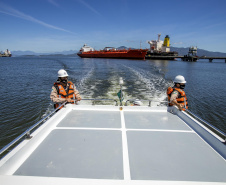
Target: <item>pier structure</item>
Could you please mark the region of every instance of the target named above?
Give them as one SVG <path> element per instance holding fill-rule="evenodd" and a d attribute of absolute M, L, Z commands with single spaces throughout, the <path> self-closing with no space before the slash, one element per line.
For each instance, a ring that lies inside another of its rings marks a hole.
<path fill-rule="evenodd" d="M 226 62 L 226 57 L 209 57 L 203 56 L 205 57 L 198 57 L 198 59 L 209 59 L 209 62 L 211 62 L 215 59 L 220 59 L 225 60 L 225 64 Z"/>
<path fill-rule="evenodd" d="M 205 57 L 207 56 L 203 57 L 204 56 L 200 57 L 196 56 L 193 57 L 185 55 L 186 56 L 147 56 L 147 59 L 160 60 L 158 59 L 165 60 L 174 60 L 178 58 L 179 58 L 183 61 L 186 61 L 195 62 L 200 59 L 208 59 L 210 63 L 211 62 L 214 60 L 221 59 L 221 60 L 225 60 L 225 64 L 226 62 L 226 57 Z"/>
<path fill-rule="evenodd" d="M 192 46 L 192 47 L 189 48 L 188 55 L 184 55 L 183 59 L 182 57 L 181 59 L 184 61 L 190 61 L 194 62 L 198 60 L 197 53 L 197 47 Z"/>
<path fill-rule="evenodd" d="M 201 56 L 203 57 L 193 56 L 195 57 L 188 56 L 184 55 L 186 56 L 178 56 L 174 58 L 181 58 L 181 60 L 185 61 L 189 61 L 194 62 L 200 59 L 208 59 L 209 61 L 210 62 L 211 62 L 216 59 L 225 60 L 225 64 L 226 62 L 226 57 L 211 57 Z"/>
<path fill-rule="evenodd" d="M 186 61 L 196 62 L 197 60 L 202 59 L 208 59 L 210 63 L 211 61 L 212 63 L 213 59 L 221 59 L 225 60 L 225 64 L 226 62 L 226 57 L 214 57 L 200 56 L 202 57 L 197 56 L 197 47 L 192 46 L 192 47 L 189 48 L 188 55 L 186 55 L 178 57 L 179 58 L 181 58 L 181 60 Z"/>

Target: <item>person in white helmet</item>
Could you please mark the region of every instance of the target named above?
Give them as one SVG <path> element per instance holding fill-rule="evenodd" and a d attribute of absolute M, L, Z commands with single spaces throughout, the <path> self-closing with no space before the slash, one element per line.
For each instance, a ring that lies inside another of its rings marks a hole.
<path fill-rule="evenodd" d="M 168 99 L 169 103 L 169 107 L 173 106 L 177 106 L 179 110 L 185 110 L 185 108 L 188 109 L 188 104 L 186 95 L 183 89 L 185 88 L 185 86 L 186 82 L 184 77 L 180 75 L 179 75 L 177 76 L 176 76 L 173 82 L 174 82 L 174 86 L 173 87 L 169 87 L 167 90 Z"/>
<path fill-rule="evenodd" d="M 56 108 L 60 106 L 60 104 L 65 103 L 63 102 L 74 103 L 74 98 L 76 101 L 80 101 L 81 99 L 81 97 L 78 90 L 76 88 L 74 84 L 70 81 L 68 81 L 68 76 L 67 72 L 63 69 L 62 69 L 58 71 L 58 78 L 57 80 L 52 87 L 52 90 L 50 96 L 51 100 L 55 103 L 54 106 L 54 108 Z"/>

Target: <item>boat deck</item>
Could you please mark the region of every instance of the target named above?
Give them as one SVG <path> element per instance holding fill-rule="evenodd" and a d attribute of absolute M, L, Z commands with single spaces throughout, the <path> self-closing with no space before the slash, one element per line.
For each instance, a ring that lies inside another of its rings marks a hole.
<path fill-rule="evenodd" d="M 204 183 L 217 184 L 220 182 L 226 183 L 226 160 L 220 155 L 203 139 L 184 121 L 177 115 L 167 112 L 165 107 L 123 107 L 123 111 L 116 106 L 81 106 L 67 105 L 67 107 L 62 109 L 32 134 L 32 139 L 24 141 L 19 145 L 13 151 L 0 161 L 0 180 L 6 184 L 20 183 L 27 184 L 32 181 L 32 184 L 61 184 L 72 184 L 76 183 L 83 184 L 150 184 L 150 181 L 160 184 L 181 184 L 181 180 L 186 184 Z"/>

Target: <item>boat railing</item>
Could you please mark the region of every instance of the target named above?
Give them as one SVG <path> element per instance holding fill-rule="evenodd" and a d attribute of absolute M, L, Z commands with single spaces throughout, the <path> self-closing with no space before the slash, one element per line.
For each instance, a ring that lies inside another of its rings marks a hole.
<path fill-rule="evenodd" d="M 92 101 L 92 105 L 95 105 L 97 103 L 95 102 L 102 101 L 114 101 L 115 102 L 115 106 L 118 106 L 118 101 L 114 99 L 82 99 L 83 102 L 84 100 L 87 101 Z"/>
<path fill-rule="evenodd" d="M 162 105 L 167 105 L 168 101 L 155 100 L 155 99 L 150 100 L 136 99 L 128 99 L 127 101 L 126 99 L 125 106 L 128 106 L 128 102 L 134 102 L 138 101 L 143 102 L 148 102 L 148 106 L 151 107 L 152 106 L 152 102 L 158 102 L 160 107 Z"/>
<path fill-rule="evenodd" d="M 64 103 L 49 114 L 36 123 L 30 127 L 24 132 L 20 135 L 7 145 L 0 150 L 0 159 L 2 158 L 1 155 L 7 151 L 7 150 L 11 148 L 22 139 L 24 138 L 26 139 L 30 139 L 33 137 L 30 135 L 32 131 L 33 130 L 40 125 L 46 121 L 55 114 L 58 110 L 66 105 L 66 102 Z"/>
<path fill-rule="evenodd" d="M 225 141 L 222 143 L 226 144 L 226 135 L 225 133 L 214 126 L 201 118 L 189 110 L 187 109 L 185 109 L 186 114 L 187 113 L 192 117 L 198 121 L 213 132 L 217 135 Z"/>
<path fill-rule="evenodd" d="M 124 105 L 127 106 L 128 106 L 128 102 L 133 102 L 137 101 L 144 102 L 148 102 L 148 106 L 150 107 L 152 106 L 152 102 L 156 102 L 160 103 L 158 104 L 159 106 L 163 105 L 167 105 L 168 101 L 163 101 L 154 99 L 150 100 L 145 100 L 141 99 L 137 100 L 139 99 L 130 99 L 126 100 L 126 101 Z M 115 106 L 118 106 L 119 105 L 117 100 L 113 99 L 82 99 L 82 101 L 92 101 L 92 105 L 94 105 L 97 103 L 95 102 L 102 101 L 113 101 L 115 102 Z"/>

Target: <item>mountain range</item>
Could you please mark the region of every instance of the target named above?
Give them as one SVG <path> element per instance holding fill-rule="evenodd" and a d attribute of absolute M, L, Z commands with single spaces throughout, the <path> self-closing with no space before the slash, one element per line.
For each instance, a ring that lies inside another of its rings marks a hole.
<path fill-rule="evenodd" d="M 226 57 L 226 53 L 218 52 L 208 51 L 203 49 L 199 49 L 198 47 L 197 52 L 197 56 L 202 57 L 200 56 L 215 57 Z M 171 52 L 172 51 L 174 51 L 178 52 L 178 55 L 181 56 L 187 55 L 189 50 L 189 47 L 185 48 L 170 47 Z"/>
<path fill-rule="evenodd" d="M 11 51 L 11 52 L 13 56 L 17 56 L 32 55 L 38 56 L 43 55 L 72 55 L 77 53 L 79 51 L 74 50 L 71 50 L 67 51 L 58 52 L 48 53 L 39 53 L 31 51 Z"/>
<path fill-rule="evenodd" d="M 38 56 L 43 55 L 70 55 L 74 56 L 79 51 L 75 50 L 70 50 L 68 51 L 57 52 L 51 53 L 38 53 L 31 51 L 11 51 L 12 55 L 15 56 L 32 55 Z M 201 49 L 198 48 L 197 53 L 198 56 L 202 56 L 217 57 L 226 57 L 226 53 L 218 52 L 214 52 Z M 189 50 L 188 46 L 187 48 L 185 48 L 171 47 L 170 50 L 178 52 L 179 57 L 180 56 L 187 55 Z M 120 49 L 125 49 L 128 47 L 122 46 L 121 46 L 117 48 Z"/>

